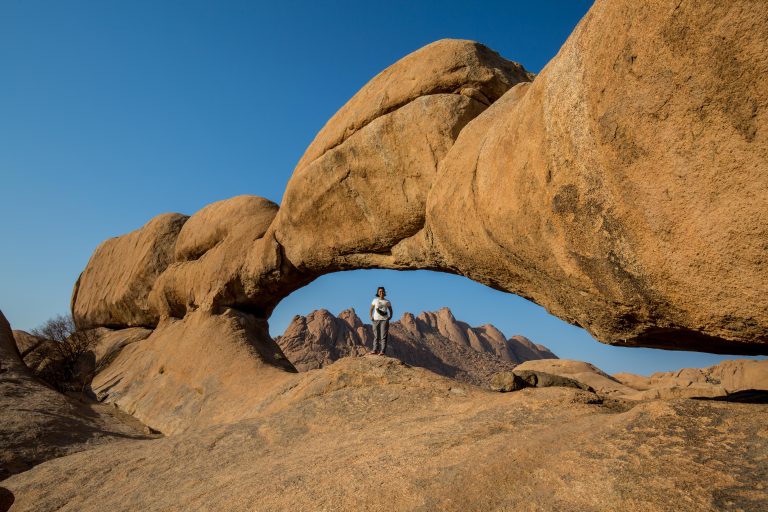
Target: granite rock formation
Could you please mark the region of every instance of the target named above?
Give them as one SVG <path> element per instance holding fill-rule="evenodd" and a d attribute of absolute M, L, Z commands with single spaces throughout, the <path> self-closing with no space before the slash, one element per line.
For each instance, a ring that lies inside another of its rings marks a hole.
<path fill-rule="evenodd" d="M 16 497 L 14 512 L 133 510 L 366 510 L 371 512 L 398 510 L 625 510 L 629 502 L 637 510 L 659 512 L 699 512 L 703 510 L 761 510 L 768 499 L 766 476 L 768 405 L 688 400 L 633 402 L 596 399 L 596 394 L 565 387 L 529 388 L 513 393 L 495 393 L 457 382 L 385 357 L 344 358 L 327 367 L 299 374 L 275 389 L 248 418 L 155 440 L 108 445 L 54 460 L 1 482 Z"/>
<path fill-rule="evenodd" d="M 557 359 L 559 360 L 538 360 L 528 361 L 515 368 L 515 372 L 535 371 L 570 378 L 589 386 L 601 397 L 616 398 L 627 400 L 643 400 L 687 398 L 717 398 L 737 400 L 742 394 L 747 393 L 747 400 L 760 400 L 765 401 L 768 397 L 768 360 L 727 360 L 717 365 L 706 368 L 685 368 L 672 372 L 658 372 L 648 377 L 627 373 L 622 373 L 611 376 L 589 363 L 578 361 Z M 499 377 L 504 383 L 508 382 Z"/>
<path fill-rule="evenodd" d="M 768 265 L 764 265 L 768 204 L 766 121 L 767 6 L 753 2 L 645 3 L 599 0 L 553 59 L 536 78 L 476 42 L 441 40 L 395 63 L 361 90 L 323 129 L 295 170 L 281 206 L 251 195 L 218 202 L 189 217 L 177 214 L 161 215 L 136 232 L 104 242 L 94 253 L 73 292 L 73 313 L 80 326 L 155 328 L 150 338 L 128 346 L 95 382 L 100 394 L 161 430 L 170 432 L 237 416 L 218 410 L 215 396 L 231 403 L 253 377 L 222 378 L 231 360 L 251 370 L 274 367 L 277 376 L 287 368 L 279 347 L 267 335 L 266 321 L 280 299 L 324 273 L 355 268 L 431 269 L 462 274 L 487 285 L 527 297 L 606 343 L 732 353 L 765 353 L 768 346 Z M 183 380 L 159 378 L 157 361 L 167 361 Z M 182 395 L 200 407 L 175 412 L 172 403 Z M 192 381 L 210 374 L 214 382 L 209 389 Z M 189 342 L 190 351 L 177 361 L 179 346 Z M 236 316 L 249 332 L 232 328 Z"/>
<path fill-rule="evenodd" d="M 167 318 L 145 339 L 127 345 L 114 356 L 112 362 L 93 379 L 92 390 L 100 401 L 112 404 L 129 413 L 153 429 L 166 434 L 175 434 L 194 426 L 201 426 L 237 420 L 252 413 L 257 403 L 276 386 L 291 378 L 297 372 L 268 334 L 266 322 L 246 313 L 234 310 L 228 310 L 215 316 L 201 311 L 188 313 L 182 320 Z"/>
<path fill-rule="evenodd" d="M 513 373 L 519 377 L 530 387 L 550 387 L 555 386 L 566 387 L 570 387 L 587 391 L 594 392 L 593 388 L 574 379 L 537 371 L 527 370 L 517 370 Z"/>
<path fill-rule="evenodd" d="M 200 212 L 176 249 L 185 216 L 163 215 L 137 232 L 104 242 L 94 254 L 73 293 L 73 311 L 81 326 L 156 326 L 162 318 L 179 317 L 199 309 L 216 315 L 231 307 L 266 320 L 278 301 L 324 273 L 357 268 L 433 269 L 461 274 L 492 287 L 525 296 L 606 343 L 728 353 L 756 354 L 768 352 L 768 266 L 765 261 L 768 232 L 768 118 L 768 6 L 758 2 L 599 1 L 592 7 L 559 52 L 537 77 L 475 42 L 440 40 L 402 59 L 369 82 L 323 128 L 294 171 L 280 208 L 256 197 L 232 199 Z"/>
<path fill-rule="evenodd" d="M 556 355 L 543 345 L 535 344 L 524 336 L 516 335 L 507 339 L 503 333 L 490 323 L 477 327 L 471 327 L 467 323 L 456 320 L 449 308 L 445 307 L 435 312 L 424 312 L 415 317 L 406 313 L 401 321 L 406 329 L 411 333 L 421 335 L 435 331 L 458 345 L 470 347 L 478 352 L 483 352 L 492 354 L 503 360 L 515 363 L 537 359 L 557 359 Z"/>
<path fill-rule="evenodd" d="M 15 473 L 25 471 L 42 462 L 105 444 L 128 439 L 147 439 L 152 437 L 138 421 L 112 407 L 85 403 L 55 391 L 34 377 L 22 361 L 14 336 L 6 319 L 0 311 L 0 481 Z M 21 335 L 22 343 L 26 345 L 32 338 Z"/>
<path fill-rule="evenodd" d="M 475 280 L 530 298 L 557 316 L 584 327 L 598 340 L 612 344 L 733 353 L 765 353 L 768 339 L 768 269 L 765 242 L 768 237 L 768 63 L 768 5 L 751 2 L 609 1 L 597 1 L 558 53 L 532 83 L 516 86 L 464 129 L 446 157 L 427 201 L 427 223 L 435 248 L 449 267 Z"/>
<path fill-rule="evenodd" d="M 46 356 L 50 349 L 51 341 L 21 330 L 12 330 L 12 338 L 15 342 L 19 355 L 25 366 L 34 372 L 42 370 L 42 367 L 47 364 Z"/>
<path fill-rule="evenodd" d="M 520 65 L 504 59 L 490 49 L 471 41 L 443 40 L 426 47 L 402 59 L 373 79 L 322 130 L 287 186 L 281 208 L 257 196 L 243 196 L 215 203 L 190 217 L 190 227 L 180 229 L 187 217 L 173 217 L 174 230 L 165 229 L 171 217 L 165 216 L 136 232 L 106 242 L 98 248 L 80 279 L 73 295 L 73 313 L 80 326 L 154 326 L 164 317 L 183 317 L 186 312 L 201 309 L 216 314 L 230 307 L 267 318 L 276 304 L 285 296 L 324 273 L 360 266 L 368 253 L 382 253 L 420 229 L 424 219 L 426 197 L 441 161 L 464 126 L 510 87 L 531 77 Z M 189 240 L 201 240 L 193 250 L 188 249 Z M 140 297 L 123 289 L 142 290 Z M 148 266 L 147 272 L 136 272 L 140 266 Z"/>
<path fill-rule="evenodd" d="M 387 354 L 413 366 L 424 367 L 442 375 L 466 382 L 487 387 L 492 374 L 514 368 L 515 364 L 531 359 L 556 358 L 546 347 L 534 344 L 522 336 L 506 339 L 502 333 L 492 325 L 474 327 L 456 320 L 448 307 L 435 312 L 424 312 L 416 316 L 406 312 L 400 320 L 391 322 Z M 373 339 L 372 327 L 362 322 L 353 309 L 344 310 L 337 318 L 329 312 L 321 309 L 304 316 L 297 315 L 282 335 L 275 339 L 285 355 L 299 371 L 321 368 L 343 357 L 367 354 L 372 349 Z"/>
<path fill-rule="evenodd" d="M 23 360 L 41 348 L 45 344 L 46 340 L 23 330 L 12 330 L 12 338 L 13 338 L 20 357 Z"/>
<path fill-rule="evenodd" d="M 154 218 L 141 228 L 125 235 L 109 239 L 98 246 L 75 285 L 72 297 L 72 315 L 79 327 L 145 326 L 154 327 L 159 320 L 159 313 L 149 303 L 149 296 L 157 279 L 173 261 L 177 236 L 188 217 L 180 214 L 164 214 Z"/>
<path fill-rule="evenodd" d="M 768 345 L 767 185 L 768 3 L 752 1 L 598 0 L 554 59 L 535 79 L 481 45 L 464 41 L 440 41 L 402 60 L 375 78 L 328 123 L 296 168 L 281 208 L 255 196 L 230 199 L 188 217 L 174 213 L 158 217 L 139 230 L 100 244 L 75 286 L 71 307 L 80 327 L 109 327 L 120 340 L 123 328 L 152 328 L 151 335 L 117 347 L 92 385 L 100 397 L 172 436 L 146 441 L 93 409 L 87 410 L 35 382 L 24 368 L 5 321 L 0 317 L 0 456 L 7 475 L 49 458 L 85 448 L 1 481 L 0 499 L 15 498 L 14 511 L 214 509 L 481 510 L 650 510 L 654 511 L 759 510 L 767 503 L 768 409 L 762 404 L 641 397 L 631 402 L 618 395 L 628 386 L 585 366 L 565 363 L 558 371 L 598 391 L 556 387 L 497 394 L 383 357 L 343 358 L 329 366 L 298 374 L 268 334 L 267 318 L 280 299 L 324 273 L 353 268 L 431 269 L 462 274 L 488 285 L 527 297 L 606 343 L 734 353 L 766 353 Z M 520 364 L 550 366 L 529 371 L 557 374 L 554 363 L 541 360 Z M 718 386 L 731 384 L 725 371 Z"/>
<path fill-rule="evenodd" d="M 708 368 L 685 368 L 671 372 L 657 372 L 648 377 L 627 373 L 615 374 L 615 378 L 630 387 L 636 389 L 638 393 L 627 395 L 631 398 L 638 399 L 701 397 L 727 397 L 746 392 L 760 391 L 768 397 L 768 360 L 741 360 L 727 360 Z"/>
<path fill-rule="evenodd" d="M 617 379 L 607 374 L 592 364 L 581 361 L 562 359 L 556 360 L 534 360 L 525 362 L 517 367 L 515 371 L 532 371 L 541 372 L 573 379 L 593 388 L 600 396 L 609 397 L 625 397 L 636 393 L 636 389 L 624 384 Z"/>
<path fill-rule="evenodd" d="M 84 390 L 91 382 L 94 376 L 109 364 L 126 345 L 145 339 L 153 332 L 148 329 L 136 327 L 116 330 L 105 328 L 96 328 L 90 334 L 95 343 L 84 353 L 79 356 L 74 366 L 75 378 L 72 382 L 59 382 L 58 384 L 77 390 Z M 65 377 L 60 365 L 61 355 L 55 348 L 57 342 L 20 330 L 14 330 L 13 335 L 21 358 L 25 366 L 37 377 L 46 380 L 46 376 L 55 379 Z"/>

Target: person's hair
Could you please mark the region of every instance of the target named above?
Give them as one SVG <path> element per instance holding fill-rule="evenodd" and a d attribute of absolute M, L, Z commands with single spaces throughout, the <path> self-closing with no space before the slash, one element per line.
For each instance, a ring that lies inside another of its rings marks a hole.
<path fill-rule="evenodd" d="M 384 291 L 386 295 L 386 291 L 384 287 L 383 286 L 379 286 L 376 291 L 376 295 L 378 296 L 379 289 L 380 290 L 384 290 Z"/>

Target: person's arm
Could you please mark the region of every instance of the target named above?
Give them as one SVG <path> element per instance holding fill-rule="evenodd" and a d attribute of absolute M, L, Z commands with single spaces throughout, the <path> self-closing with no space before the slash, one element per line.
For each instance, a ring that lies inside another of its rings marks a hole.
<path fill-rule="evenodd" d="M 389 302 L 388 305 L 389 315 L 389 319 L 393 318 L 393 309 L 391 305 L 391 302 Z"/>
<path fill-rule="evenodd" d="M 374 305 L 372 304 L 370 308 L 369 315 L 369 316 L 372 322 L 373 320 L 373 315 Z"/>

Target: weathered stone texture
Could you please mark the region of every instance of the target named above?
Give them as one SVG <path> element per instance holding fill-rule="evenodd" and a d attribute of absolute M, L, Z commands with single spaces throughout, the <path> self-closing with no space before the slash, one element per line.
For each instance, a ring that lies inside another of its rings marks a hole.
<path fill-rule="evenodd" d="M 240 197 L 214 204 L 195 215 L 183 230 L 184 216 L 164 216 L 133 233 L 100 245 L 76 286 L 72 309 L 80 324 L 118 326 L 149 325 L 199 309 L 217 314 L 231 307 L 266 319 L 280 299 L 324 273 L 357 268 L 433 269 L 461 274 L 490 286 L 529 298 L 555 315 L 581 326 L 603 343 L 756 355 L 768 351 L 768 208 L 768 5 L 760 2 L 600 1 L 596 2 L 557 55 L 531 83 L 531 75 L 476 42 L 441 40 L 402 59 L 373 79 L 334 116 L 309 147 L 288 184 L 281 208 L 258 197 Z"/>

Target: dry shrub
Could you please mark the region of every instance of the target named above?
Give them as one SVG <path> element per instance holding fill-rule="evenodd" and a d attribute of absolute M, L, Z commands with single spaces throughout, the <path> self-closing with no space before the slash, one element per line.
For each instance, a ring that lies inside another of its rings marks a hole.
<path fill-rule="evenodd" d="M 44 340 L 36 350 L 34 364 L 28 364 L 36 375 L 59 391 L 83 391 L 92 379 L 95 369 L 95 357 L 92 350 L 99 338 L 95 330 L 78 330 L 71 316 L 60 315 L 49 320 L 31 332 L 35 336 Z"/>

